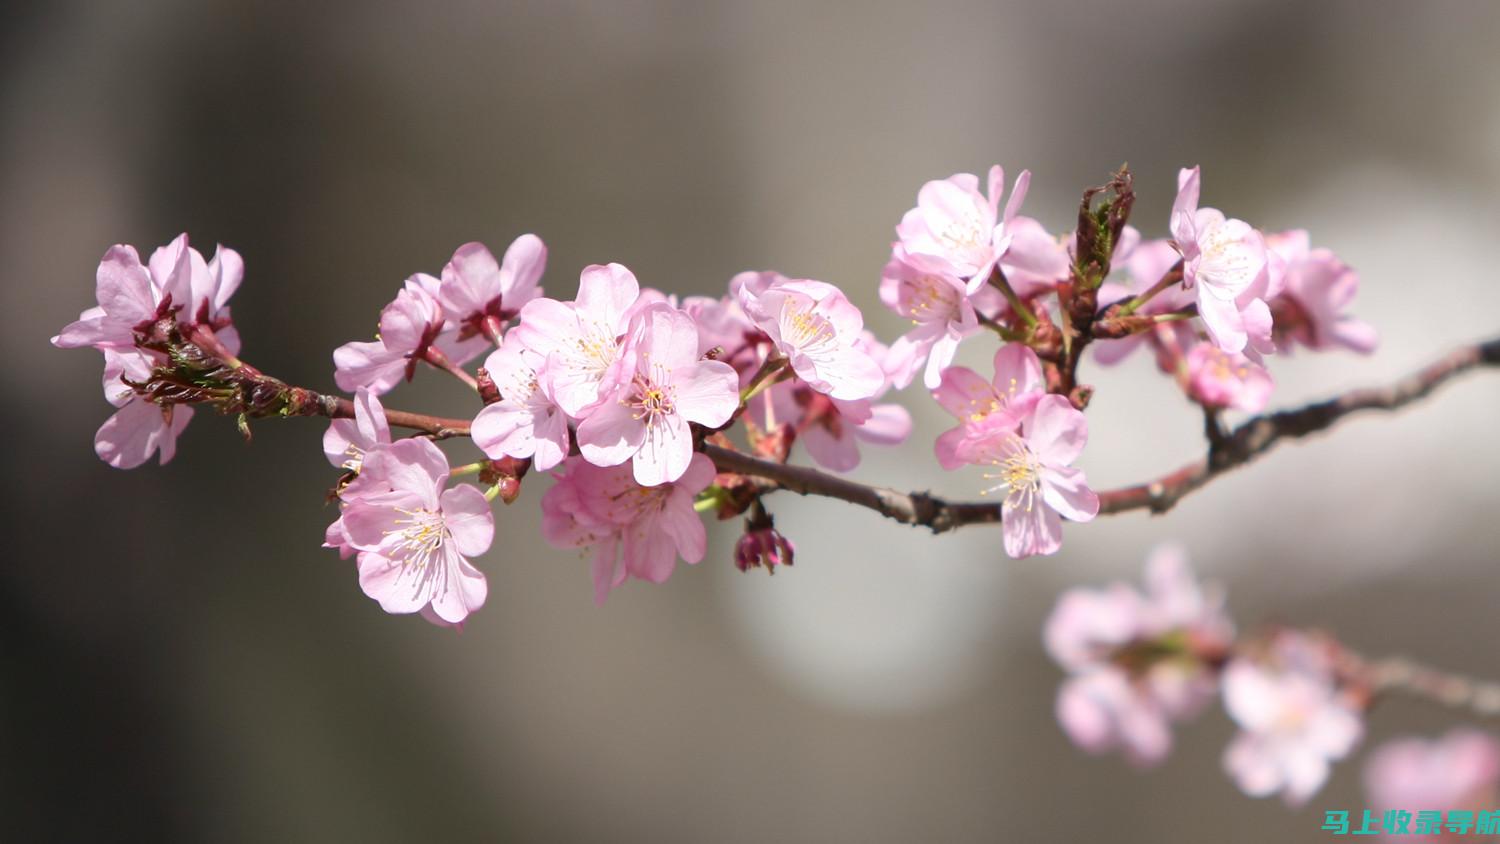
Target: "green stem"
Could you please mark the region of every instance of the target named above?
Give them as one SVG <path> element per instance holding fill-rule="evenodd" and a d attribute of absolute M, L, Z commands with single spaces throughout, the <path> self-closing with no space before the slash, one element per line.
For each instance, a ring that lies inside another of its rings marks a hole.
<path fill-rule="evenodd" d="M 1133 313 L 1157 295 L 1173 285 L 1183 281 L 1183 263 L 1180 259 L 1159 281 L 1146 291 L 1125 303 L 1119 312 L 1119 316 L 1127 316 Z"/>
<path fill-rule="evenodd" d="M 976 317 L 981 324 L 994 331 L 1004 340 L 1008 342 L 1024 342 L 1025 337 L 1022 333 L 1008 327 L 976 310 Z"/>
<path fill-rule="evenodd" d="M 1012 309 L 1026 324 L 1028 328 L 1033 327 L 1037 324 L 1037 317 L 1021 299 L 1010 285 L 998 263 L 990 274 L 989 283 L 999 289 Z"/>
<path fill-rule="evenodd" d="M 782 380 L 782 376 L 786 374 L 787 359 L 774 353 L 763 364 L 759 371 L 753 377 L 751 383 L 741 392 L 739 406 L 742 411 L 750 400 L 777 381 Z"/>

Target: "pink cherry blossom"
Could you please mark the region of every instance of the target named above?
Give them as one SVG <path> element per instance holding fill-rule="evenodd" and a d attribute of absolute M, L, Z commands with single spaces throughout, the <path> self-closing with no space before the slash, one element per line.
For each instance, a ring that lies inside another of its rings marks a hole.
<path fill-rule="evenodd" d="M 999 213 L 999 203 L 1004 190 L 1004 172 L 996 165 L 988 173 L 988 198 L 980 192 L 978 177 L 962 172 L 947 179 L 927 182 L 918 192 L 918 205 L 906 213 L 896 230 L 899 240 L 896 251 L 902 260 L 919 270 L 950 275 L 965 279 L 968 292 L 973 293 L 986 284 L 994 267 L 1009 247 L 1012 238 L 1006 224 L 1014 217 L 1028 189 L 1031 174 L 1024 170 L 1017 179 L 1003 214 Z"/>
<path fill-rule="evenodd" d="M 904 442 L 911 433 L 912 421 L 909 411 L 897 404 L 874 402 L 889 389 L 885 386 L 872 398 L 853 401 L 840 400 L 816 391 L 800 381 L 789 381 L 774 385 L 749 406 L 751 417 L 762 430 L 771 430 L 781 423 L 792 422 L 799 441 L 813 460 L 823 467 L 840 472 L 852 471 L 860 462 L 859 442 L 880 445 L 896 445 Z M 891 352 L 866 331 L 861 337 L 860 346 L 879 361 Z"/>
<path fill-rule="evenodd" d="M 629 379 L 607 401 L 579 424 L 577 434 L 580 450 L 587 462 L 604 467 L 631 461 L 635 480 L 645 487 L 678 480 L 688 468 L 694 449 L 690 422 L 713 428 L 726 423 L 739 405 L 738 374 L 725 362 L 699 359 L 697 328 L 690 317 L 665 303 L 652 304 L 641 314 L 632 340 L 633 352 L 627 357 L 634 366 Z"/>
<path fill-rule="evenodd" d="M 1280 792 L 1290 805 L 1300 805 L 1319 790 L 1329 775 L 1330 765 L 1353 751 L 1364 731 L 1359 708 L 1337 685 L 1332 658 L 1325 643 L 1299 632 L 1285 631 L 1278 635 L 1265 659 L 1239 657 L 1230 661 L 1222 677 L 1225 708 L 1242 730 L 1224 751 L 1224 768 L 1246 794 L 1259 798 Z"/>
<path fill-rule="evenodd" d="M 1234 630 L 1223 608 L 1223 591 L 1198 585 L 1180 548 L 1168 545 L 1157 548 L 1148 559 L 1145 593 L 1118 582 L 1103 590 L 1077 589 L 1064 593 L 1048 620 L 1043 634 L 1051 656 L 1071 674 L 1059 691 L 1055 714 L 1073 742 L 1091 754 L 1121 749 L 1133 763 L 1144 766 L 1161 762 L 1172 746 L 1170 723 L 1194 717 L 1217 690 L 1216 678 L 1206 661 L 1228 650 Z"/>
<path fill-rule="evenodd" d="M 1013 430 L 1045 392 L 1045 382 L 1040 361 L 1033 350 L 1019 343 L 1009 343 L 1000 348 L 994 358 L 994 377 L 988 381 L 970 369 L 963 367 L 950 367 L 944 370 L 938 387 L 932 393 L 940 405 L 957 419 L 960 424 L 939 436 L 934 447 L 939 464 L 951 471 L 967 463 L 958 453 L 965 442 L 993 433 L 997 415 L 1009 421 L 1009 427 Z"/>
<path fill-rule="evenodd" d="M 639 486 L 626 466 L 598 467 L 578 458 L 569 458 L 554 475 L 558 481 L 542 496 L 543 534 L 549 543 L 559 548 L 593 548 L 591 569 L 596 603 L 602 605 L 611 590 L 631 577 L 661 584 L 673 573 L 678 557 L 690 564 L 700 562 L 706 551 L 706 533 L 694 506 L 695 497 L 712 483 L 716 472 L 711 460 L 701 454 L 694 454 L 687 468 L 677 480 L 652 486 Z"/>
<path fill-rule="evenodd" d="M 587 266 L 582 272 L 575 302 L 565 303 L 545 298 L 535 299 L 522 308 L 519 324 L 513 329 L 517 342 L 545 358 L 544 368 L 539 371 L 539 385 L 571 417 L 582 419 L 610 398 L 621 384 L 630 380 L 635 363 L 624 354 L 624 341 L 633 315 L 641 308 L 639 283 L 633 273 L 621 264 Z"/>
<path fill-rule="evenodd" d="M 376 445 L 391 443 L 390 432 L 381 401 L 367 389 L 361 388 L 356 391 L 354 402 L 355 419 L 336 419 L 332 421 L 323 438 L 324 454 L 332 466 L 356 473 L 360 471 L 365 453 Z"/>
<path fill-rule="evenodd" d="M 95 450 L 102 460 L 118 468 L 135 468 L 156 454 L 163 465 L 175 455 L 176 439 L 193 415 L 192 408 L 155 404 L 138 395 L 127 382 L 144 383 L 150 379 L 153 368 L 166 361 L 159 352 L 136 348 L 136 331 L 172 314 L 180 325 L 202 323 L 231 355 L 238 353 L 241 344 L 226 304 L 243 277 L 243 264 L 236 252 L 221 247 L 210 262 L 205 262 L 183 234 L 154 252 L 147 266 L 142 264 L 134 247 L 116 244 L 106 252 L 96 272 L 96 306 L 81 313 L 79 319 L 66 327 L 50 341 L 61 348 L 95 347 L 105 354 L 104 387 L 106 398 L 119 409 L 96 433 Z"/>
<path fill-rule="evenodd" d="M 400 381 L 411 379 L 419 362 L 426 356 L 429 348 L 435 349 L 455 364 L 469 361 L 489 344 L 483 337 L 460 339 L 458 328 L 447 321 L 438 299 L 439 281 L 430 275 L 419 273 L 408 279 L 394 301 L 382 309 L 378 339 L 373 342 L 350 342 L 334 351 L 335 380 L 340 388 L 351 392 L 363 386 L 378 396 L 388 392 Z"/>
<path fill-rule="evenodd" d="M 1084 472 L 1070 466 L 1082 451 L 1087 439 L 1087 420 L 1065 397 L 1050 394 L 1040 398 L 1014 427 L 1010 424 L 991 424 L 985 433 L 959 446 L 958 457 L 966 462 L 990 466 L 999 471 L 984 476 L 999 482 L 985 492 L 1003 491 L 1002 528 L 1006 553 L 1014 558 L 1053 554 L 1061 547 L 1061 516 L 1080 523 L 1092 520 L 1099 510 L 1098 497 L 1088 488 Z M 991 420 L 1006 420 L 992 415 Z"/>
<path fill-rule="evenodd" d="M 1396 810 L 1411 812 L 1490 811 L 1500 795 L 1500 741 L 1491 735 L 1471 729 L 1453 729 L 1439 740 L 1408 738 L 1388 742 L 1373 752 L 1365 764 L 1364 781 L 1369 806 L 1377 812 Z M 1401 841 L 1438 841 L 1447 839 L 1433 835 L 1399 835 Z"/>
<path fill-rule="evenodd" d="M 347 544 L 359 552 L 358 568 L 361 588 L 390 614 L 416 613 L 428 607 L 439 620 L 456 625 L 482 606 L 488 593 L 485 577 L 467 560 L 488 550 L 494 535 L 493 516 L 482 492 L 466 483 L 445 490 L 450 465 L 440 449 L 427 439 L 414 438 L 372 447 L 365 455 L 358 484 L 352 484 L 341 493 L 344 504 L 341 520 Z"/>
<path fill-rule="evenodd" d="M 877 445 L 898 445 L 911 434 L 912 422 L 909 412 L 899 404 L 875 403 L 891 386 L 888 381 L 872 398 L 853 401 L 840 400 L 814 390 L 803 382 L 795 380 L 774 385 L 763 394 L 763 398 L 750 404 L 751 419 L 763 430 L 773 430 L 781 423 L 791 422 L 798 439 L 814 461 L 828 469 L 843 472 L 852 471 L 860 462 L 859 442 L 866 442 Z M 871 332 L 865 331 L 860 338 L 857 345 L 878 362 L 887 361 L 893 352 L 877 340 Z"/>
<path fill-rule="evenodd" d="M 173 304 L 182 308 L 178 315 L 178 322 L 203 324 L 213 328 L 218 339 L 234 354 L 239 351 L 239 340 L 231 322 L 227 302 L 243 280 L 244 266 L 242 258 L 233 250 L 218 246 L 213 258 L 206 263 L 197 251 L 189 246 L 187 235 L 183 234 L 153 253 L 149 263 L 153 277 L 162 280 L 163 299 L 169 295 Z"/>
<path fill-rule="evenodd" d="M 1363 354 L 1370 354 L 1378 343 L 1378 334 L 1372 326 L 1344 313 L 1358 293 L 1359 275 L 1327 249 L 1310 249 L 1308 233 L 1304 230 L 1293 230 L 1268 236 L 1267 240 L 1284 279 L 1281 293 L 1269 302 L 1275 318 L 1275 329 L 1283 347 L 1297 342 L 1315 351 L 1341 347 Z"/>
<path fill-rule="evenodd" d="M 1228 218 L 1215 208 L 1198 208 L 1200 189 L 1200 169 L 1196 167 L 1180 171 L 1178 193 L 1171 213 L 1171 231 L 1184 260 L 1184 283 L 1195 289 L 1199 314 L 1213 341 L 1226 352 L 1236 353 L 1244 350 L 1252 335 L 1269 338 L 1272 321 L 1268 307 L 1252 287 L 1266 284 L 1267 251 L 1263 235 L 1242 220 Z M 1253 296 L 1247 300 L 1241 297 L 1248 292 Z"/>
<path fill-rule="evenodd" d="M 129 349 L 104 348 L 104 390 L 106 399 L 119 409 L 97 430 L 94 448 L 99 457 L 110 466 L 121 469 L 135 468 L 147 462 L 154 454 L 159 456 L 159 463 L 164 465 L 175 456 L 176 440 L 193 415 L 193 409 L 185 406 L 160 406 L 135 393 L 125 380 L 143 383 L 148 380 L 160 356 L 155 353 Z"/>
<path fill-rule="evenodd" d="M 205 262 L 201 254 L 189 246 L 186 233 L 153 252 L 148 266 L 142 264 L 134 247 L 118 244 L 107 250 L 98 267 L 96 278 L 97 306 L 81 313 L 79 318 L 50 340 L 59 348 L 100 347 L 126 350 L 135 346 L 134 329 L 175 310 L 181 323 L 201 322 L 209 326 L 232 354 L 239 351 L 239 339 L 230 321 L 227 303 L 243 277 L 243 262 L 235 251 L 220 247 L 211 262 Z"/>
<path fill-rule="evenodd" d="M 906 363 L 897 374 L 896 387 L 905 387 L 925 359 L 924 383 L 930 390 L 937 386 L 943 369 L 950 365 L 961 341 L 979 330 L 978 318 L 963 281 L 956 276 L 919 270 L 894 257 L 886 266 L 881 279 L 880 294 L 882 301 L 899 315 L 910 320 L 914 327 L 893 344 L 892 355 Z"/>
<path fill-rule="evenodd" d="M 567 454 L 570 446 L 568 418 L 540 385 L 538 373 L 546 362 L 542 354 L 528 348 L 512 333 L 485 362 L 485 368 L 501 394 L 501 400 L 487 406 L 474 419 L 471 432 L 474 442 L 491 458 L 498 459 L 502 457 L 531 458 L 536 469 L 546 471 L 559 464 Z"/>
<path fill-rule="evenodd" d="M 788 359 L 794 372 L 815 390 L 843 400 L 858 400 L 874 396 L 886 384 L 886 374 L 878 362 L 858 345 L 864 327 L 861 313 L 838 288 L 823 282 L 808 280 L 790 280 L 777 277 L 764 283 L 746 283 L 737 288 L 741 306 L 749 318 L 767 335 L 778 351 Z"/>
<path fill-rule="evenodd" d="M 324 455 L 332 465 L 354 475 L 340 491 L 352 498 L 364 491 L 387 492 L 390 488 L 381 482 L 359 477 L 365 455 L 371 448 L 391 443 L 389 426 L 379 399 L 367 390 L 362 388 L 357 391 L 353 402 L 355 419 L 337 419 L 332 421 L 323 438 Z M 341 517 L 331 523 L 325 533 L 324 547 L 336 549 L 344 560 L 358 552 L 349 543 Z"/>
<path fill-rule="evenodd" d="M 541 239 L 532 234 L 523 234 L 507 248 L 502 264 L 498 263 L 487 247 L 477 242 L 460 245 L 442 272 L 442 281 L 438 291 L 438 298 L 449 319 L 461 326 L 466 337 L 478 334 L 498 337 L 501 328 L 518 314 L 525 304 L 541 295 L 538 282 L 545 269 L 547 250 Z"/>
<path fill-rule="evenodd" d="M 1242 354 L 1227 353 L 1210 343 L 1198 343 L 1191 348 L 1186 357 L 1188 376 L 1188 390 L 1191 396 L 1206 406 L 1216 408 L 1230 408 L 1254 414 L 1265 410 L 1274 387 L 1274 381 L 1266 369 Z"/>

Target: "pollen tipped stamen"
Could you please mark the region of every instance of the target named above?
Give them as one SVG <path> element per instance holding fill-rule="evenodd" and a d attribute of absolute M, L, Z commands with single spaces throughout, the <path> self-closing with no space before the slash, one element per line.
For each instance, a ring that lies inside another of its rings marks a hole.
<path fill-rule="evenodd" d="M 794 304 L 788 304 L 783 313 L 782 327 L 784 339 L 790 344 L 797 347 L 814 347 L 833 341 L 836 333 L 827 319 L 821 315 L 813 313 L 812 307 L 803 309 Z"/>
<path fill-rule="evenodd" d="M 634 377 L 629 398 L 625 400 L 626 405 L 633 409 L 633 419 L 644 422 L 648 429 L 654 428 L 660 419 L 675 412 L 675 388 L 670 383 L 670 373 L 659 364 L 654 364 L 650 376 L 638 372 Z"/>
<path fill-rule="evenodd" d="M 395 534 L 399 536 L 393 557 L 404 565 L 424 569 L 442 549 L 450 534 L 440 513 L 425 509 L 410 510 L 397 508 L 406 518 L 395 519 L 394 525 L 405 525 L 395 530 L 385 531 L 386 535 Z"/>
<path fill-rule="evenodd" d="M 1007 456 L 989 461 L 1000 471 L 983 473 L 984 478 L 1000 482 L 982 491 L 986 495 L 1006 489 L 1004 504 L 1013 509 L 1024 509 L 1027 513 L 1033 510 L 1040 492 L 1040 477 L 1042 465 L 1026 444 L 1019 436 L 1012 434 L 1007 443 L 1010 452 Z"/>

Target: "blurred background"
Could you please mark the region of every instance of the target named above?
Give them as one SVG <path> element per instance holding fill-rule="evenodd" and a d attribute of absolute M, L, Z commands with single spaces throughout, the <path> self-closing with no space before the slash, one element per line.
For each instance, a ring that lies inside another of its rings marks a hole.
<path fill-rule="evenodd" d="M 1326 438 L 1289 446 L 1187 499 L 1166 517 L 1129 514 L 1070 528 L 1058 557 L 1008 561 L 992 528 L 934 538 L 835 502 L 772 498 L 779 526 L 799 544 L 796 567 L 771 578 L 729 564 L 737 523 L 711 528 L 709 558 L 658 587 L 634 582 L 595 609 L 585 561 L 539 539 L 539 478 L 498 519 L 488 604 L 460 635 L 385 613 L 360 593 L 351 564 L 318 547 L 331 510 L 318 421 L 261 422 L 248 448 L 228 420 L 199 414 L 170 465 L 119 473 L 93 457 L 92 432 L 106 418 L 96 353 L 54 351 L 46 339 L 91 304 L 98 256 L 118 241 L 149 251 L 185 229 L 205 252 L 219 241 L 242 252 L 249 270 L 233 306 L 249 360 L 290 382 L 331 389 L 333 347 L 372 335 L 379 310 L 413 271 L 437 272 L 458 244 L 478 238 L 499 252 L 520 232 L 536 231 L 552 249 L 546 290 L 568 299 L 583 264 L 620 260 L 647 284 L 678 293 L 718 293 L 737 270 L 770 268 L 840 284 L 887 342 L 903 330 L 875 295 L 895 225 L 924 181 L 998 164 L 1035 173 L 1027 210 L 1054 230 L 1069 228 L 1079 192 L 1128 160 L 1138 177 L 1137 226 L 1163 237 L 1178 166 L 1204 165 L 1204 201 L 1270 230 L 1302 226 L 1363 272 L 1356 313 L 1383 331 L 1375 356 L 1301 354 L 1272 361 L 1281 406 L 1402 374 L 1456 344 L 1500 332 L 1500 290 L 1491 273 L 1500 171 L 1500 6 L 1478 2 L 804 3 L 607 2 L 370 4 L 11 2 L 0 25 L 0 342 L 6 473 L 0 609 L 0 838 L 18 841 L 411 841 L 1320 841 L 1323 809 L 1362 809 L 1357 756 L 1301 811 L 1243 797 L 1218 768 L 1232 726 L 1217 707 L 1180 731 L 1173 757 L 1149 773 L 1075 751 L 1051 716 L 1059 673 L 1041 650 L 1040 624 L 1063 589 L 1135 578 L 1155 542 L 1181 539 L 1204 574 L 1225 583 L 1242 629 L 1270 620 L 1326 626 L 1354 647 L 1496 679 L 1500 379 L 1472 375 L 1399 417 L 1357 418 Z M 1142 481 L 1201 453 L 1199 416 L 1141 355 L 1116 371 L 1085 370 L 1097 388 L 1084 467 L 1096 489 Z M 906 449 L 867 451 L 858 478 L 968 497 L 982 485 L 977 473 L 943 473 L 926 454 L 945 417 L 915 389 L 902 396 L 919 425 Z M 1394 700 L 1375 711 L 1368 740 L 1446 729 L 1454 714 Z M 431 376 L 392 394 L 390 405 L 471 414 L 461 387 Z M 982 338 L 965 346 L 965 361 L 983 365 L 993 350 Z"/>

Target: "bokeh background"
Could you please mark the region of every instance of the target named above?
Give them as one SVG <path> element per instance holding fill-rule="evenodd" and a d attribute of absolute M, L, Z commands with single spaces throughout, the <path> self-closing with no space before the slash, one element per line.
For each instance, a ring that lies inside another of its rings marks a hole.
<path fill-rule="evenodd" d="M 680 293 L 715 293 L 741 269 L 771 268 L 841 284 L 887 341 L 902 330 L 875 295 L 894 226 L 923 181 L 1000 164 L 1036 174 L 1027 209 L 1054 230 L 1068 228 L 1079 191 L 1128 160 L 1138 176 L 1137 225 L 1162 236 L 1179 165 L 1203 164 L 1206 202 L 1271 230 L 1302 225 L 1364 273 L 1357 312 L 1384 332 L 1377 355 L 1302 355 L 1273 361 L 1281 405 L 1396 376 L 1453 345 L 1500 331 L 1500 287 L 1493 274 L 1500 180 L 1500 6 L 1480 2 L 615 3 L 371 3 L 127 2 L 8 3 L 0 27 L 0 339 L 5 478 L 0 584 L 0 838 L 16 841 L 1290 841 L 1321 840 L 1322 809 L 1361 809 L 1357 757 L 1303 811 L 1242 797 L 1218 767 L 1232 727 L 1217 708 L 1182 730 L 1170 761 L 1149 773 L 1073 750 L 1051 717 L 1058 674 L 1040 648 L 1040 623 L 1062 589 L 1137 576 L 1148 549 L 1168 537 L 1183 541 L 1203 573 L 1224 582 L 1242 628 L 1269 620 L 1323 625 L 1367 653 L 1403 653 L 1449 669 L 1499 678 L 1500 447 L 1494 435 L 1500 380 L 1473 375 L 1398 418 L 1362 418 L 1215 483 L 1163 517 L 1130 514 L 1070 528 L 1060 556 L 1011 562 L 992 528 L 933 538 L 834 502 L 773 499 L 778 522 L 799 545 L 797 567 L 772 578 L 731 568 L 734 523 L 711 530 L 709 558 L 660 587 L 634 583 L 595 609 L 584 560 L 539 541 L 539 478 L 499 517 L 488 604 L 461 635 L 383 613 L 359 592 L 352 566 L 318 547 L 330 510 L 317 421 L 260 424 L 247 448 L 227 420 L 199 415 L 171 465 L 118 473 L 93 458 L 92 432 L 106 416 L 94 353 L 53 351 L 46 339 L 91 302 L 95 264 L 115 241 L 150 249 L 186 229 L 198 246 L 233 245 L 249 266 L 233 307 L 249 360 L 293 382 L 330 389 L 333 347 L 372 334 L 378 311 L 410 272 L 436 272 L 457 244 L 538 232 L 552 249 L 546 289 L 566 299 L 584 263 L 623 261 L 646 283 Z M 1092 440 L 1082 462 L 1096 488 L 1140 481 L 1197 455 L 1203 446 L 1194 412 L 1141 356 L 1117 371 L 1093 370 Z M 942 413 L 915 389 L 903 396 L 919 424 L 908 448 L 867 454 L 860 478 L 969 496 L 981 479 L 942 472 L 926 455 Z M 1369 738 L 1443 730 L 1456 716 L 1404 700 L 1377 709 Z M 470 414 L 463 390 L 434 376 L 395 392 L 390 404 Z M 991 354 L 982 338 L 964 350 L 971 363 Z"/>

